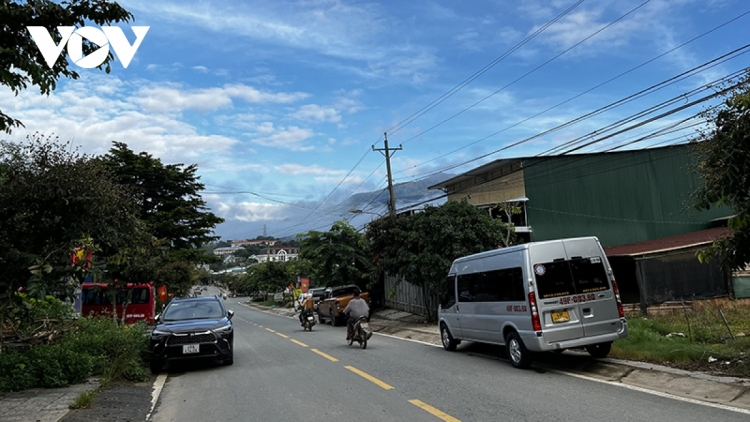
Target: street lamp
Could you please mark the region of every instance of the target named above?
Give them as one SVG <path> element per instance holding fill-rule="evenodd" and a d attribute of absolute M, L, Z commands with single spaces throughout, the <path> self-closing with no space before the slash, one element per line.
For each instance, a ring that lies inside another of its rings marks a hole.
<path fill-rule="evenodd" d="M 359 209 L 350 209 L 349 212 L 356 214 L 370 214 L 378 216 L 378 218 L 382 218 L 382 215 L 381 215 L 377 213 L 366 211 Z"/>

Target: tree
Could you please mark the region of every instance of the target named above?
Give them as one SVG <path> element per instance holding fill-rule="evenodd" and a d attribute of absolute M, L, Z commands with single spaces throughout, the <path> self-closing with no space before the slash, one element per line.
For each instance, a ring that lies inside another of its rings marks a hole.
<path fill-rule="evenodd" d="M 113 23 L 130 21 L 133 16 L 116 2 L 97 0 L 69 0 L 58 3 L 50 0 L 18 1 L 9 0 L 0 0 L 0 84 L 8 86 L 16 96 L 30 85 L 39 87 L 41 93 L 47 95 L 56 88 L 56 83 L 60 77 L 78 79 L 78 73 L 70 69 L 68 59 L 58 59 L 50 69 L 26 27 L 31 26 L 42 26 L 50 30 L 54 29 L 58 26 L 81 26 L 86 22 L 93 22 L 98 25 L 107 25 Z M 7 115 L 0 109 L 0 130 L 9 133 L 13 127 L 22 126 L 22 122 Z M 84 38 L 83 45 L 84 56 L 100 48 Z M 114 57 L 110 51 L 104 62 L 98 68 L 110 72 L 110 64 Z M 52 36 L 56 44 L 60 44 L 61 38 L 57 31 L 52 31 Z"/>
<path fill-rule="evenodd" d="M 427 206 L 423 212 L 410 215 L 378 219 L 370 223 L 366 232 L 376 264 L 381 270 L 422 288 L 423 295 L 430 319 L 434 318 L 436 310 L 436 296 L 443 284 L 452 261 L 459 257 L 496 248 L 503 244 L 508 227 L 500 221 L 492 218 L 485 212 L 463 201 L 449 201 L 439 207 Z"/>
<path fill-rule="evenodd" d="M 728 225 L 732 233 L 731 237 L 718 240 L 709 247 L 698 254 L 699 259 L 706 261 L 713 257 L 718 257 L 726 269 L 744 269 L 750 262 L 750 74 L 747 74 L 719 108 L 703 114 L 712 122 L 710 128 L 703 132 L 694 141 L 699 157 L 697 169 L 704 179 L 704 183 L 696 192 L 696 209 L 707 210 L 714 206 L 726 205 L 734 209 L 735 215 L 729 219 Z"/>
<path fill-rule="evenodd" d="M 347 222 L 336 221 L 328 232 L 310 231 L 304 234 L 298 235 L 300 246 L 300 259 L 308 262 L 313 283 L 319 286 L 334 286 L 350 284 L 356 284 L 361 288 L 365 288 L 374 269 L 365 237 Z"/>
<path fill-rule="evenodd" d="M 113 147 L 102 160 L 116 176 L 115 180 L 120 184 L 131 188 L 138 205 L 137 217 L 146 225 L 149 232 L 167 248 L 171 257 L 175 259 L 193 263 L 205 263 L 216 262 L 221 259 L 209 253 L 201 247 L 219 238 L 212 234 L 215 226 L 225 221 L 207 210 L 206 203 L 199 193 L 205 188 L 197 174 L 197 165 L 189 165 L 177 164 L 165 165 L 158 159 L 144 152 L 136 154 L 123 143 L 114 142 Z"/>
<path fill-rule="evenodd" d="M 119 253 L 125 248 L 145 243 L 149 238 L 135 215 L 136 205 L 128 191 L 113 181 L 113 174 L 100 161 L 79 153 L 67 145 L 37 134 L 27 138 L 28 145 L 0 142 L 0 287 L 6 300 L 17 287 L 24 287 L 32 297 L 42 298 L 49 292 L 62 293 L 66 287 L 66 281 L 71 277 L 79 279 L 86 275 L 95 274 L 101 260 Z M 76 247 L 94 253 L 94 262 L 85 257 L 73 266 L 70 257 Z M 82 274 L 85 268 L 89 274 Z"/>

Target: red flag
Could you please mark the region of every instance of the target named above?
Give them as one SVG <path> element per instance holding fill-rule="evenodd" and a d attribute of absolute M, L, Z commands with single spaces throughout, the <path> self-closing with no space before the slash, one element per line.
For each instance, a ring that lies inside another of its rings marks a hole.
<path fill-rule="evenodd" d="M 157 294 L 159 298 L 160 301 L 165 302 L 167 299 L 167 286 L 165 285 L 161 285 L 157 290 Z"/>

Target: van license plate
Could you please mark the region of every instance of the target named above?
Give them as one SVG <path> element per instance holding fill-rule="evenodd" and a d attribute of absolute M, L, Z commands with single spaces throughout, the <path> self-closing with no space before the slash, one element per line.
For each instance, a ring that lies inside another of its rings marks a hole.
<path fill-rule="evenodd" d="M 183 345 L 183 354 L 194 354 L 199 353 L 199 344 L 186 344 L 188 345 Z"/>
<path fill-rule="evenodd" d="M 570 319 L 568 311 L 563 311 L 559 312 L 552 312 L 552 315 L 551 313 L 553 323 L 559 323 L 566 322 L 570 321 Z"/>

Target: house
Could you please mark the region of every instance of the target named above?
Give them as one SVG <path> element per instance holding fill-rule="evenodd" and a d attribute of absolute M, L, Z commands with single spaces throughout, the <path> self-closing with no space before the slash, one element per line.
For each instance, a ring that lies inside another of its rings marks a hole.
<path fill-rule="evenodd" d="M 690 243 L 690 234 L 722 226 L 733 213 L 728 207 L 719 207 L 706 211 L 695 211 L 692 195 L 701 184 L 700 176 L 693 170 L 698 160 L 690 143 L 656 148 L 613 152 L 499 159 L 429 187 L 445 192 L 449 200 L 464 200 L 513 225 L 520 241 L 533 241 L 582 236 L 597 236 L 607 251 L 614 251 L 610 247 L 633 244 L 684 235 L 688 236 L 680 246 L 686 248 L 680 259 L 697 263 L 697 257 L 689 258 L 692 249 L 709 242 Z M 646 289 L 646 293 L 628 295 L 629 299 L 646 306 L 683 296 L 667 278 L 674 275 L 661 247 L 657 242 L 640 246 L 639 253 L 651 256 L 651 260 L 640 262 L 641 267 L 650 266 L 648 280 L 631 275 L 624 277 L 623 267 L 615 273 L 620 289 L 632 293 Z M 687 291 L 695 297 L 708 297 L 727 294 L 727 284 L 712 277 L 722 276 L 715 261 L 708 280 L 688 281 Z M 508 219 L 499 208 L 506 204 L 516 206 L 521 212 Z M 666 281 L 663 285 L 652 284 L 659 277 Z M 710 283 L 710 288 L 699 288 L 699 283 Z"/>
<path fill-rule="evenodd" d="M 272 246 L 278 241 L 274 240 L 240 240 L 236 241 L 232 241 L 231 244 L 232 247 L 239 247 L 253 245 L 267 245 Z"/>
<path fill-rule="evenodd" d="M 244 249 L 240 247 L 219 247 L 215 249 L 214 248 L 213 254 L 219 256 L 223 256 L 230 255 L 238 251 Z"/>
<path fill-rule="evenodd" d="M 299 248 L 283 246 L 275 246 L 273 247 L 269 247 L 261 251 L 261 253 L 251 256 L 259 262 L 281 262 L 294 261 L 298 260 L 299 254 Z"/>

